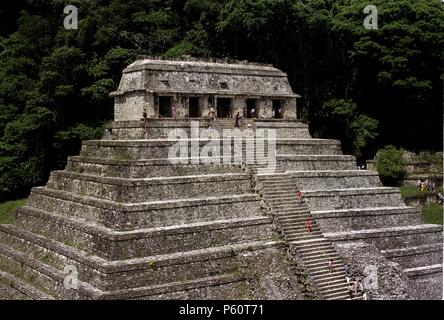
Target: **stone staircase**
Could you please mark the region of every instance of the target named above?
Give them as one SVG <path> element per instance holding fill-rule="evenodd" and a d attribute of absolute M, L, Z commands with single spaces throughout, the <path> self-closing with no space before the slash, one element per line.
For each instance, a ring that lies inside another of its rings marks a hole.
<path fill-rule="evenodd" d="M 275 222 L 280 228 L 285 239 L 300 258 L 308 275 L 312 278 L 322 298 L 329 300 L 338 299 L 349 299 L 349 287 L 346 283 L 344 269 L 344 262 L 338 255 L 331 242 L 324 237 L 315 219 L 313 218 L 307 205 L 298 201 L 295 196 L 296 190 L 289 179 L 284 175 L 275 174 L 275 175 L 257 175 L 263 194 L 269 204 L 273 212 Z M 306 224 L 307 219 L 311 219 L 313 227 L 311 232 L 307 231 Z M 333 260 L 331 273 L 328 267 L 329 259 Z M 361 295 L 357 295 L 352 299 L 359 299 Z"/>
<path fill-rule="evenodd" d="M 302 262 L 305 270 L 315 285 L 322 299 L 331 300 L 349 299 L 358 300 L 362 299 L 362 294 L 349 294 L 349 286 L 345 280 L 344 262 L 338 255 L 331 242 L 325 238 L 306 204 L 298 201 L 295 196 L 296 191 L 295 186 L 284 172 L 284 166 L 280 160 L 274 168 L 267 172 L 267 160 L 268 152 L 262 157 L 255 157 L 256 162 L 246 166 L 255 177 L 261 193 L 263 197 L 272 210 L 274 220 L 288 245 L 293 249 Z M 231 122 L 218 120 L 219 124 L 218 130 L 231 128 Z M 308 218 L 312 220 L 313 227 L 311 233 L 306 229 L 306 222 Z M 280 135 L 294 135 L 295 131 L 285 132 Z M 278 126 L 272 125 L 266 127 L 281 130 Z M 328 264 L 331 258 L 332 266 L 330 271 Z M 247 147 L 252 149 L 254 154 L 254 144 Z"/>
<path fill-rule="evenodd" d="M 353 157 L 343 155 L 338 152 L 322 152 L 310 153 L 278 152 L 277 157 L 284 169 L 286 178 L 290 180 L 289 185 L 301 190 L 308 206 L 326 238 L 340 245 L 350 242 L 361 241 L 375 245 L 386 258 L 400 264 L 409 279 L 409 285 L 415 293 L 411 298 L 422 299 L 442 299 L 442 226 L 425 224 L 420 210 L 405 205 L 402 199 L 398 188 L 383 187 L 376 172 L 372 171 L 356 170 L 356 163 Z"/>
<path fill-rule="evenodd" d="M 267 120 L 256 120 L 256 128 L 277 128 L 277 174 L 257 175 L 262 187 L 262 191 L 275 214 L 277 223 L 281 228 L 286 240 L 299 246 L 307 246 L 311 249 L 326 248 L 327 254 L 321 253 L 321 260 L 313 259 L 317 255 L 305 257 L 310 261 L 306 265 L 310 271 L 310 263 L 315 263 L 316 271 L 326 269 L 325 265 L 330 257 L 336 258 L 334 249 L 332 250 L 330 241 L 340 245 L 348 242 L 363 241 L 379 248 L 381 255 L 399 264 L 409 279 L 409 285 L 415 294 L 410 298 L 423 299 L 442 299 L 442 226 L 424 224 L 420 210 L 406 206 L 402 199 L 398 188 L 383 187 L 376 172 L 372 171 L 356 170 L 355 157 L 343 155 L 341 151 L 336 149 L 335 142 L 309 138 L 308 130 L 300 123 L 286 123 L 281 130 L 279 121 Z M 343 275 L 338 273 L 337 283 L 335 278 L 316 283 L 319 288 L 333 289 L 333 297 L 346 297 L 342 279 Z M 302 190 L 307 207 L 298 210 L 295 198 L 295 190 Z M 315 225 L 313 235 L 306 232 L 304 223 L 310 214 Z M 339 272 L 342 262 L 334 260 Z M 254 165 L 252 171 L 256 175 L 258 166 Z M 315 143 L 319 148 L 311 148 L 310 143 Z M 292 146 L 296 142 L 300 147 Z M 293 217 L 297 212 L 301 216 Z M 285 214 L 281 219 L 279 214 Z M 325 297 L 330 297 L 328 291 Z"/>

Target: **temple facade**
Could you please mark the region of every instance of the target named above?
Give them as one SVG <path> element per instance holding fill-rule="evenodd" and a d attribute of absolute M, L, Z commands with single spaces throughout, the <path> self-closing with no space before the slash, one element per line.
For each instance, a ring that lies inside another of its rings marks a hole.
<path fill-rule="evenodd" d="M 218 118 L 233 117 L 238 113 L 245 118 L 262 118 L 297 119 L 297 100 L 299 96 L 293 92 L 285 73 L 269 65 L 245 62 L 241 61 L 187 58 L 166 60 L 161 58 L 149 57 L 141 57 L 123 71 L 122 77 L 117 91 L 111 94 L 115 99 L 115 121 L 126 121 L 141 120 L 145 111 L 148 118 L 195 118 L 208 117 L 213 110 Z"/>

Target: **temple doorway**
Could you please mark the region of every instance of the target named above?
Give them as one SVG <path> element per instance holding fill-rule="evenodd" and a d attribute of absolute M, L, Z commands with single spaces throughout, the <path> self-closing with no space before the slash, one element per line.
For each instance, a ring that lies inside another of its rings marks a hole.
<path fill-rule="evenodd" d="M 258 107 L 257 99 L 246 99 L 246 117 L 249 118 L 257 118 L 258 112 Z"/>
<path fill-rule="evenodd" d="M 167 118 L 172 117 L 172 113 L 171 110 L 173 97 L 169 96 L 163 96 L 159 97 L 159 116 L 162 118 Z"/>
<path fill-rule="evenodd" d="M 284 118 L 283 117 L 282 106 L 282 101 L 280 100 L 273 100 L 272 103 L 272 112 L 273 118 L 280 119 Z"/>
<path fill-rule="evenodd" d="M 232 117 L 231 110 L 231 99 L 229 98 L 217 98 L 217 117 L 222 118 Z"/>
<path fill-rule="evenodd" d="M 197 97 L 190 97 L 189 100 L 189 117 L 192 118 L 196 118 L 200 117 L 199 110 L 199 98 Z"/>

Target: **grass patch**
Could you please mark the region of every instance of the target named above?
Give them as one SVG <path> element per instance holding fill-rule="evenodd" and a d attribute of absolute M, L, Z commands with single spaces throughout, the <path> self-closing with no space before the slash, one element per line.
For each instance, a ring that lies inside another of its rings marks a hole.
<path fill-rule="evenodd" d="M 20 206 L 24 206 L 26 203 L 26 199 L 19 199 L 21 200 L 9 201 L 1 203 L 0 204 L 0 224 L 4 224 L 11 223 L 12 221 L 12 214 L 15 209 Z"/>
<path fill-rule="evenodd" d="M 400 189 L 401 194 L 402 198 L 404 198 L 410 196 L 417 195 L 432 194 L 434 194 L 427 191 L 421 191 L 415 186 L 408 185 L 406 186 L 401 186 Z M 436 192 L 443 192 L 441 186 L 439 186 L 436 190 Z"/>
<path fill-rule="evenodd" d="M 419 191 L 417 187 L 415 186 L 401 186 L 400 189 L 401 195 L 404 199 L 407 196 L 415 195 L 420 194 L 423 192 Z"/>
<path fill-rule="evenodd" d="M 432 204 L 421 209 L 425 220 L 427 223 L 436 224 L 443 224 L 443 206 L 438 204 Z"/>

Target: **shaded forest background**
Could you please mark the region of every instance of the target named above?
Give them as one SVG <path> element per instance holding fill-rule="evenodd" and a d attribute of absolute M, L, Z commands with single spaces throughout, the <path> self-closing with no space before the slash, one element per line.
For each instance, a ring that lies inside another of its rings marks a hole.
<path fill-rule="evenodd" d="M 140 54 L 149 55 L 223 57 L 270 63 L 287 72 L 294 91 L 301 94 L 299 116 L 309 123 L 314 137 L 340 138 L 345 151 L 356 155 L 360 160 L 372 157 L 379 148 L 391 144 L 411 150 L 442 150 L 443 136 L 443 112 L 444 8 L 440 0 L 420 0 L 372 1 L 379 11 L 379 30 L 365 30 L 363 8 L 370 3 L 363 0 L 206 0 L 23 0 L 19 1 L 1 1 L 0 6 L 0 201 L 27 195 L 31 186 L 45 183 L 50 170 L 64 168 L 67 156 L 78 154 L 81 140 L 100 137 L 104 124 L 113 118 L 113 102 L 108 94 L 117 88 L 122 69 Z M 79 7 L 79 30 L 64 30 L 63 25 L 63 9 L 68 3 Z"/>

